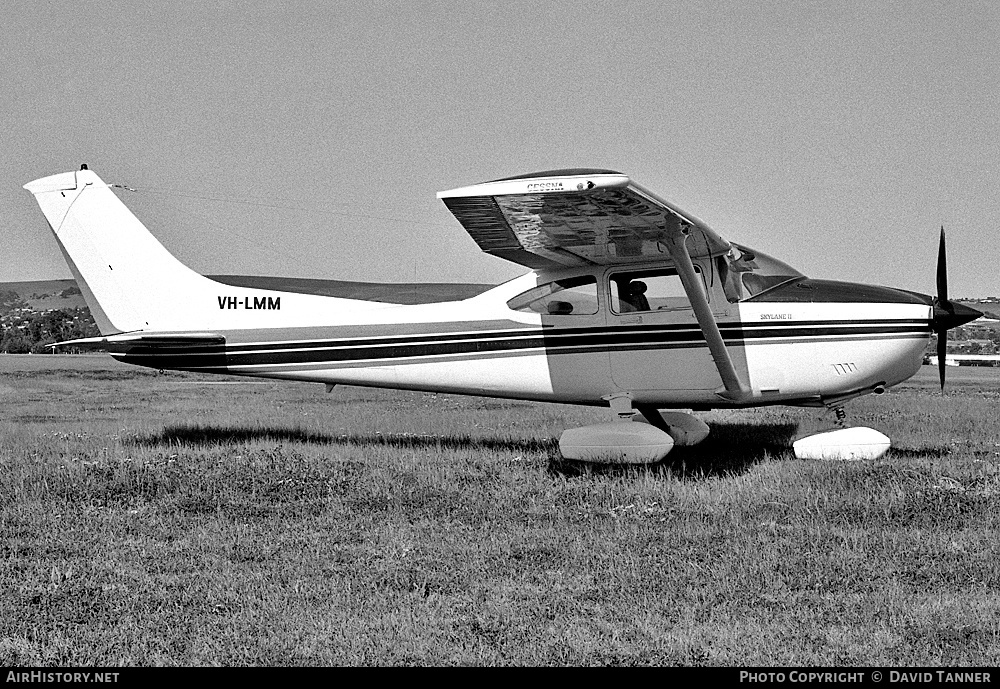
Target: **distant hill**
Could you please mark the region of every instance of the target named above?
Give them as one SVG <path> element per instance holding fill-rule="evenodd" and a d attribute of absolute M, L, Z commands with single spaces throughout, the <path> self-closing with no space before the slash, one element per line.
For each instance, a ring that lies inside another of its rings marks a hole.
<path fill-rule="evenodd" d="M 41 311 L 52 309 L 79 308 L 87 306 L 75 280 L 69 279 L 58 280 L 15 282 L 0 283 L 0 305 L 7 305 L 18 299 L 24 302 L 34 310 Z"/>
<path fill-rule="evenodd" d="M 430 303 L 465 299 L 480 294 L 495 285 L 468 283 L 370 283 L 349 281 L 296 278 L 220 275 L 212 275 L 206 277 L 231 286 L 263 289 L 392 303 L 407 304 Z"/>
<path fill-rule="evenodd" d="M 429 303 L 465 299 L 485 291 L 494 285 L 466 283 L 370 283 L 348 281 L 294 278 L 223 275 L 210 275 L 209 278 L 230 286 L 263 289 L 392 303 L 409 304 Z M 75 280 L 71 279 L 0 283 L 0 305 L 8 304 L 19 299 L 36 311 L 87 307 Z"/>
<path fill-rule="evenodd" d="M 1000 320 L 1000 304 L 997 304 L 996 301 L 983 301 L 968 299 L 956 300 L 957 303 L 979 310 L 987 318 Z"/>

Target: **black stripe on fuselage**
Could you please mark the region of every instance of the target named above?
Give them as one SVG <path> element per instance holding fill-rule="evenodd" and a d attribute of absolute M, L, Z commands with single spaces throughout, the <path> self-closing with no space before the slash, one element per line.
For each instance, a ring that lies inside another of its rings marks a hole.
<path fill-rule="evenodd" d="M 694 348 L 707 346 L 699 326 L 689 325 L 644 325 L 504 330 L 449 333 L 410 334 L 397 337 L 388 336 L 297 341 L 261 342 L 179 349 L 147 346 L 137 347 L 116 358 L 132 363 L 159 368 L 212 369 L 264 366 L 398 360 L 428 357 L 475 357 L 541 350 L 552 355 L 607 351 Z M 928 321 L 919 319 L 868 319 L 864 320 L 770 322 L 760 323 L 722 323 L 720 327 L 724 340 L 733 345 L 869 338 L 925 338 L 931 330 Z"/>

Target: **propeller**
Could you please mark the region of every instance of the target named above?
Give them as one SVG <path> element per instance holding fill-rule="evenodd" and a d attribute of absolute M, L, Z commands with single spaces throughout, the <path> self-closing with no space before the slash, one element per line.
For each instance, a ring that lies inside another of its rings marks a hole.
<path fill-rule="evenodd" d="M 946 375 L 947 331 L 981 316 L 981 312 L 966 306 L 951 302 L 948 297 L 946 247 L 945 232 L 942 225 L 940 233 L 936 280 L 937 296 L 933 303 L 933 315 L 931 323 L 932 328 L 937 335 L 937 350 L 940 386 L 944 389 Z"/>

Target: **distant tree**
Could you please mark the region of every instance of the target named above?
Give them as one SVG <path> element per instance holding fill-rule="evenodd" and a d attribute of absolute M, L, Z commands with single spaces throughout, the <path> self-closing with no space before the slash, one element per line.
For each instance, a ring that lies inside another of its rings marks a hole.
<path fill-rule="evenodd" d="M 9 328 L 4 332 L 2 340 L 0 340 L 0 351 L 13 354 L 22 353 L 30 353 L 32 346 L 31 341 L 23 332 L 16 328 Z"/>
<path fill-rule="evenodd" d="M 96 336 L 100 333 L 87 308 L 73 308 L 71 309 L 55 309 L 42 312 L 16 312 L 7 318 L 8 327 L 3 331 L 0 341 L 0 351 L 11 353 L 21 353 L 30 351 L 36 353 L 49 353 L 53 351 L 48 345 L 62 341 Z"/>

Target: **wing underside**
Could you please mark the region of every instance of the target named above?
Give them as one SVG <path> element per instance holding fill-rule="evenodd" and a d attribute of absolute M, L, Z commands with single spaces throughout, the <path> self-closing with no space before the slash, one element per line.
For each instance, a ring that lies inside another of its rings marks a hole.
<path fill-rule="evenodd" d="M 730 245 L 703 222 L 643 188 L 624 175 L 612 171 L 583 169 L 546 172 L 490 182 L 439 193 L 439 197 L 484 251 L 534 269 L 589 265 L 627 264 L 657 259 L 670 262 L 672 258 L 666 244 L 683 236 L 689 253 L 693 258 L 724 253 Z"/>

